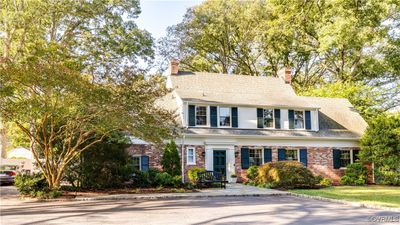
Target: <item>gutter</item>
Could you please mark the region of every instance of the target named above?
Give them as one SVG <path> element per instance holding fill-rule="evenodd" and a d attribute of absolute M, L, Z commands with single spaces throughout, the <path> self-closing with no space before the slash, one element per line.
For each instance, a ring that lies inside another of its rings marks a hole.
<path fill-rule="evenodd" d="M 306 139 L 315 140 L 350 140 L 359 141 L 361 137 L 351 137 L 345 138 L 347 137 L 317 137 L 297 136 L 271 136 L 251 135 L 236 135 L 216 134 L 186 134 L 187 137 L 225 137 L 244 138 L 242 137 L 249 138 L 268 139 L 279 139 L 298 140 L 302 140 Z"/>

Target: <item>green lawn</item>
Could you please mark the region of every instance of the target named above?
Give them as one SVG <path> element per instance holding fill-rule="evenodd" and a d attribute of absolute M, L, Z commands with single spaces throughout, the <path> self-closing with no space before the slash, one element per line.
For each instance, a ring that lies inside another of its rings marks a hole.
<path fill-rule="evenodd" d="M 302 189 L 290 190 L 290 192 L 314 196 L 319 196 L 328 198 L 346 200 L 350 201 L 374 204 L 389 207 L 393 207 L 400 208 L 400 187 L 387 186 L 373 185 L 367 186 L 335 186 L 326 188 L 318 189 Z"/>

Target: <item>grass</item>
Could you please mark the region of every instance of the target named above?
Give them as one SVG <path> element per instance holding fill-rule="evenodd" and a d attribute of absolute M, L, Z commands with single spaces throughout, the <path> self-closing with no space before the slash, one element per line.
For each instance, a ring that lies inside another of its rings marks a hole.
<path fill-rule="evenodd" d="M 290 190 L 290 192 L 307 195 L 324 197 L 334 199 L 346 200 L 355 202 L 359 202 L 373 204 L 387 207 L 391 207 L 400 208 L 400 187 L 389 186 L 375 185 L 369 185 L 367 186 L 335 186 L 319 189 L 298 189 Z"/>

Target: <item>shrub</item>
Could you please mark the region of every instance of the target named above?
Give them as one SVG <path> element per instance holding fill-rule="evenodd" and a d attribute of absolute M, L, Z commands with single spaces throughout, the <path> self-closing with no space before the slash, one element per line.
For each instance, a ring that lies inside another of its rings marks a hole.
<path fill-rule="evenodd" d="M 157 186 L 161 186 L 166 187 L 172 186 L 173 182 L 172 176 L 166 172 L 161 172 L 163 173 L 158 173 L 155 178 L 155 179 Z"/>
<path fill-rule="evenodd" d="M 258 175 L 258 172 L 259 168 L 260 167 L 256 166 L 252 165 L 254 166 L 250 166 L 247 170 L 246 174 L 247 178 L 251 181 L 255 181 Z"/>
<path fill-rule="evenodd" d="M 172 177 L 172 183 L 174 187 L 182 187 L 183 185 L 182 180 L 182 176 L 176 176 Z"/>
<path fill-rule="evenodd" d="M 21 195 L 25 195 L 33 197 L 43 198 L 47 198 L 58 197 L 62 193 L 56 190 L 50 190 L 47 182 L 46 179 L 42 173 L 35 173 L 30 175 L 26 174 L 18 174 L 15 178 L 15 185 L 18 191 Z"/>
<path fill-rule="evenodd" d="M 395 185 L 400 186 L 400 169 L 398 170 L 391 169 L 389 166 L 383 166 L 376 169 L 375 170 L 375 179 L 376 183 L 380 184 L 389 185 Z"/>
<path fill-rule="evenodd" d="M 368 171 L 366 167 L 361 163 L 352 163 L 354 164 L 349 164 L 346 168 L 344 176 L 340 179 L 340 183 L 344 185 L 364 185 L 367 181 L 367 175 Z"/>
<path fill-rule="evenodd" d="M 188 173 L 188 177 L 191 183 L 193 184 L 197 183 L 198 179 L 197 173 L 199 172 L 203 172 L 206 171 L 205 168 L 195 167 L 193 167 L 189 169 Z"/>
<path fill-rule="evenodd" d="M 262 185 L 264 184 L 274 188 L 283 188 L 287 189 L 294 188 L 309 188 L 314 187 L 317 183 L 315 178 L 312 174 L 303 164 L 299 162 L 289 161 L 282 161 L 278 162 L 273 162 L 267 163 L 260 167 L 258 171 L 259 173 L 257 178 L 257 182 Z"/>
<path fill-rule="evenodd" d="M 162 159 L 161 158 L 161 163 L 163 170 L 172 176 L 177 176 L 181 175 L 181 167 L 179 155 L 175 142 L 171 140 L 165 147 Z"/>
<path fill-rule="evenodd" d="M 331 179 L 327 178 L 323 178 L 323 179 L 319 181 L 319 184 L 322 186 L 328 187 L 333 185 L 331 184 L 333 183 Z"/>
<path fill-rule="evenodd" d="M 156 180 L 156 176 L 160 173 L 162 173 L 159 170 L 152 168 L 147 171 L 143 172 L 144 171 L 135 171 L 132 176 L 133 184 L 134 187 L 146 188 L 150 187 L 154 187 L 158 185 Z"/>

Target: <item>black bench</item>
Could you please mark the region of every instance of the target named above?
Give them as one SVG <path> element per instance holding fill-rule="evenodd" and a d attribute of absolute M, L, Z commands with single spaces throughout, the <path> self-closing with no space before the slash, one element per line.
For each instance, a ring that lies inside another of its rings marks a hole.
<path fill-rule="evenodd" d="M 214 183 L 219 183 L 221 188 L 226 188 L 226 183 L 228 182 L 225 177 L 221 172 L 211 171 L 205 171 L 203 172 L 199 172 L 197 173 L 198 177 L 197 186 L 201 188 L 202 187 L 207 186 L 205 187 L 209 187 Z"/>

